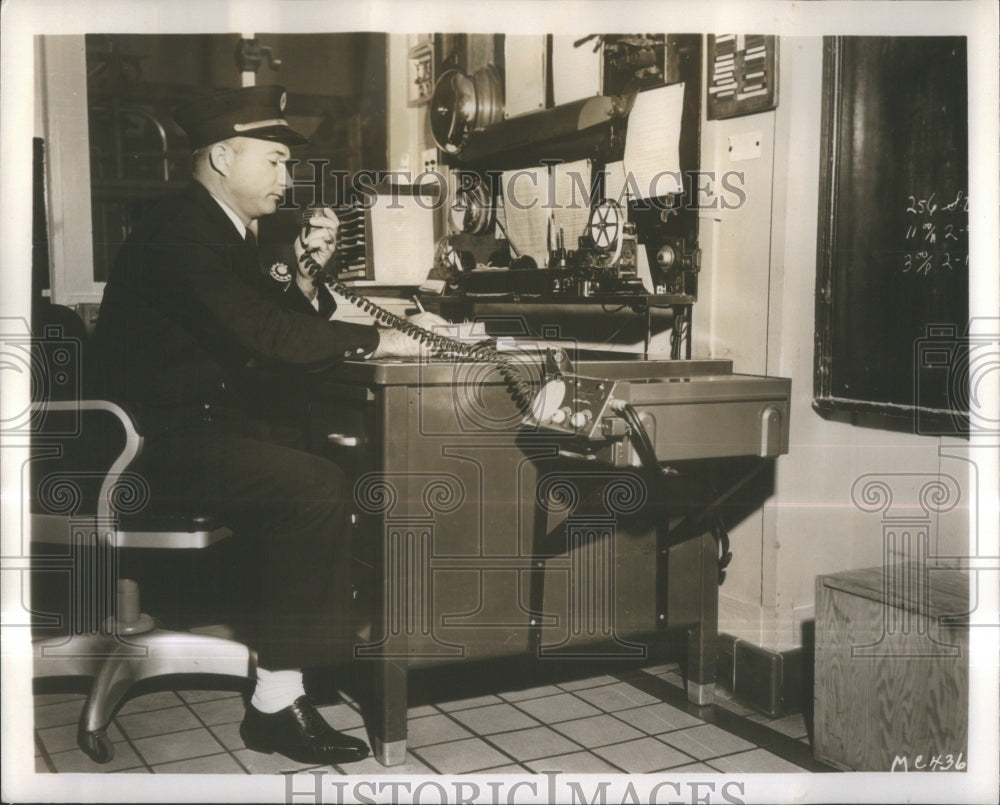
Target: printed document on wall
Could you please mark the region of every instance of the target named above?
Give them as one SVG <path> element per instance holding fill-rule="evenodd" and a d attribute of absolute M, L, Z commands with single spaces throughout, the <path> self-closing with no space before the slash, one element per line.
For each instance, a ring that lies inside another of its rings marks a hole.
<path fill-rule="evenodd" d="M 574 251 L 578 244 L 578 238 L 585 232 L 591 212 L 589 191 L 591 186 L 592 165 L 587 159 L 570 163 L 560 163 L 552 166 L 555 197 L 552 204 L 552 228 L 555 235 L 562 233 L 565 247 Z"/>
<path fill-rule="evenodd" d="M 548 172 L 546 167 L 541 166 L 503 173 L 503 200 L 502 213 L 508 238 L 512 247 L 518 254 L 532 256 L 540 268 L 546 266 L 548 261 L 550 216 L 545 194 L 548 186 Z"/>
<path fill-rule="evenodd" d="M 624 163 L 621 160 L 604 165 L 604 198 L 616 202 L 624 207 L 627 203 L 628 199 L 634 197 L 635 194 L 626 182 Z"/>
<path fill-rule="evenodd" d="M 504 114 L 506 118 L 540 110 L 545 108 L 546 59 L 546 36 L 506 35 L 505 40 L 505 82 Z"/>
<path fill-rule="evenodd" d="M 684 84 L 675 84 L 639 93 L 629 116 L 623 162 L 625 170 L 643 199 L 683 192 L 680 169 L 679 146 L 684 90 Z"/>

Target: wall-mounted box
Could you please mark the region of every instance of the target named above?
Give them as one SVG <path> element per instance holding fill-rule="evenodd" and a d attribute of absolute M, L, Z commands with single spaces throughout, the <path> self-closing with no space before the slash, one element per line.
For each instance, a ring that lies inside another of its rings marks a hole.
<path fill-rule="evenodd" d="M 407 66 L 408 74 L 407 73 L 408 83 L 407 100 L 408 106 L 419 106 L 429 102 L 434 86 L 434 53 L 433 44 L 429 42 L 424 42 L 409 49 Z"/>

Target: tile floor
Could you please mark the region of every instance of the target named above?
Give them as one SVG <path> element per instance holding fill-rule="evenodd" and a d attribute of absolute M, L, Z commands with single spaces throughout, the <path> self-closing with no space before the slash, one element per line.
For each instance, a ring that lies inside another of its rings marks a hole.
<path fill-rule="evenodd" d="M 667 663 L 586 676 L 545 679 L 511 675 L 505 692 L 489 692 L 449 680 L 423 690 L 411 672 L 407 763 L 387 769 L 372 758 L 333 768 L 335 772 L 359 774 L 471 773 L 537 773 L 554 770 L 569 773 L 685 771 L 731 773 L 833 771 L 812 759 L 806 723 L 801 714 L 772 720 L 730 699 L 719 689 L 714 706 L 699 708 L 686 702 L 678 665 Z M 245 749 L 238 731 L 244 708 L 241 689 L 231 682 L 229 689 L 208 690 L 189 688 L 143 690 L 123 704 L 109 731 L 115 750 L 113 761 L 102 765 L 92 762 L 76 745 L 76 722 L 84 696 L 79 690 L 35 693 L 36 768 L 40 772 L 200 773 L 269 774 L 298 771 L 304 767 L 278 755 L 267 755 Z M 336 728 L 367 738 L 358 700 L 342 692 L 320 710 Z"/>

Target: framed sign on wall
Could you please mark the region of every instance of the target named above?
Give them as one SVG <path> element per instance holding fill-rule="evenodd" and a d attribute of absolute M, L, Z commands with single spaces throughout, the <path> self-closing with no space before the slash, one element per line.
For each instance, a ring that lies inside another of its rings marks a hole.
<path fill-rule="evenodd" d="M 737 117 L 774 109 L 778 102 L 778 37 L 762 35 L 719 34 L 708 36 L 707 55 L 708 72 L 706 112 L 709 120 Z"/>

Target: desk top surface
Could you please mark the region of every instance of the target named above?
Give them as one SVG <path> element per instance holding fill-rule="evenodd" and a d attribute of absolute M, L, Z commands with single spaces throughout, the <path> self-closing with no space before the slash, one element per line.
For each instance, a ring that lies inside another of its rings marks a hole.
<path fill-rule="evenodd" d="M 456 370 L 466 371 L 466 367 L 483 367 L 482 363 L 449 359 L 419 358 L 409 359 L 384 358 L 365 361 L 345 361 L 331 374 L 330 381 L 336 383 L 381 385 L 450 384 L 456 381 Z M 732 375 L 732 360 L 645 360 L 635 357 L 577 361 L 574 365 L 574 374 L 594 378 L 647 380 L 677 378 L 744 377 Z M 503 353 L 516 364 L 524 363 L 528 374 L 537 374 L 537 367 L 544 359 L 543 354 L 533 347 L 522 350 L 516 347 Z M 478 382 L 491 382 L 477 369 L 476 378 Z M 505 382 L 497 371 L 494 380 L 497 384 Z"/>

